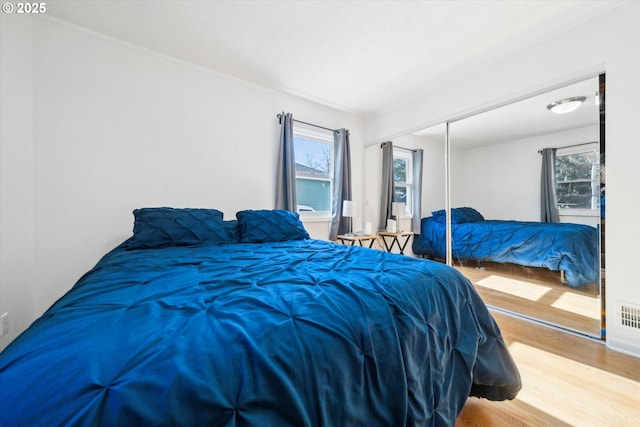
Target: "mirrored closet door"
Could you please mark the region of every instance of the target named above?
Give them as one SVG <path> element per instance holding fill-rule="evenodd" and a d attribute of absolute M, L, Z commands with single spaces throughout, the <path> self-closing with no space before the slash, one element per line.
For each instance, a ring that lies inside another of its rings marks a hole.
<path fill-rule="evenodd" d="M 423 228 L 427 217 L 435 228 L 413 232 L 432 235 L 433 242 L 423 244 L 439 254 L 427 256 L 441 262 L 449 262 L 471 280 L 487 305 L 597 338 L 604 336 L 604 203 L 604 74 L 573 83 L 449 123 L 435 126 L 393 140 L 394 145 L 425 149 L 422 204 Z M 365 148 L 366 169 L 367 216 L 378 221 L 378 184 L 379 144 Z M 452 223 L 446 234 L 446 222 L 432 213 L 452 207 Z M 544 221 L 559 223 L 562 231 L 529 232 L 528 227 L 545 229 Z M 548 217 L 543 218 L 541 207 L 546 203 L 554 207 Z M 542 189 L 544 156 L 549 160 L 545 165 L 546 190 Z M 545 192 L 556 198 L 544 202 L 542 196 Z M 563 112 L 551 111 L 556 103 Z M 497 226 L 499 231 L 482 227 Z M 443 248 L 448 243 L 448 255 Z M 500 226 L 508 228 L 499 232 Z"/>
<path fill-rule="evenodd" d="M 603 226 L 604 182 L 600 180 L 604 170 L 604 142 L 601 138 L 600 116 L 604 109 L 600 76 L 591 78 L 451 123 L 449 127 L 450 183 L 450 208 L 470 207 L 487 221 L 487 227 L 466 235 L 454 232 L 452 236 L 452 263 L 472 281 L 486 303 L 492 306 L 595 337 L 603 335 L 600 242 Z M 476 239 L 477 248 L 464 247 L 455 251 L 459 239 Z M 492 256 L 495 261 L 478 261 L 486 254 Z M 451 231 L 463 226 L 454 224 Z M 469 252 L 474 260 L 465 259 Z"/>
<path fill-rule="evenodd" d="M 407 153 L 420 148 L 423 152 L 422 161 L 422 182 L 418 187 L 411 182 L 405 182 L 401 188 L 396 188 L 393 201 L 404 203 L 404 213 L 398 213 L 398 230 L 420 232 L 412 228 L 412 220 L 409 215 L 413 211 L 411 204 L 414 197 L 407 197 L 407 192 L 411 193 L 417 189 L 421 192 L 421 212 L 428 212 L 442 208 L 445 204 L 445 187 L 446 173 L 444 160 L 445 148 L 443 137 L 445 130 L 445 124 L 440 124 L 426 131 L 403 135 L 393 139 L 392 143 L 394 152 L 394 169 L 395 175 L 402 175 L 403 158 L 407 159 Z M 369 145 L 365 148 L 365 203 L 364 222 L 372 224 L 373 230 L 381 230 L 385 228 L 384 221 L 381 222 L 382 154 L 381 144 L 377 143 Z M 405 251 L 406 254 L 412 254 L 410 241 Z M 409 178 L 412 174 L 404 170 L 404 175 Z M 410 164 L 408 170 L 415 165 Z"/>

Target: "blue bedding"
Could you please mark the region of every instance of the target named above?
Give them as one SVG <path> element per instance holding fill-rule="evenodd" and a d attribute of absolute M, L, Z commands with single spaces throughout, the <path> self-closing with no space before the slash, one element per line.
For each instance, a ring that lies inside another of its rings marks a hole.
<path fill-rule="evenodd" d="M 550 223 L 492 220 L 472 220 L 474 221 L 452 223 L 452 255 L 455 260 L 471 260 L 510 263 L 532 267 L 543 267 L 553 270 L 564 270 L 568 286 L 577 287 L 596 282 L 599 276 L 598 232 L 596 228 L 586 225 L 565 223 Z M 421 227 L 421 234 L 414 236 L 413 253 L 430 257 L 445 258 L 445 222 L 435 217 L 422 218 Z"/>
<path fill-rule="evenodd" d="M 494 400 L 513 399 L 520 387 L 520 377 L 496 324 L 468 281 L 452 268 L 430 261 L 316 240 L 304 239 L 294 241 L 173 246 L 158 248 L 131 249 L 126 242 L 109 253 L 39 319 L 0 354 L 0 426 L 104 425 L 109 426 L 404 426 L 434 426 L 453 425 L 469 394 Z"/>

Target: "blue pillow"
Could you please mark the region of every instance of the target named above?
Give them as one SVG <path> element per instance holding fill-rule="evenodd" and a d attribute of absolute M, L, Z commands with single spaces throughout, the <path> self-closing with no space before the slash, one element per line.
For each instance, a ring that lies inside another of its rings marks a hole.
<path fill-rule="evenodd" d="M 133 231 L 133 235 L 128 244 L 128 249 L 162 248 L 172 246 L 186 246 L 204 244 L 212 244 L 216 245 L 228 243 L 229 238 L 223 224 L 223 213 L 214 209 L 198 209 L 188 208 L 180 209 L 164 207 L 158 208 L 143 208 L 134 210 L 133 213 L 135 218 Z"/>
<path fill-rule="evenodd" d="M 281 241 L 309 239 L 309 235 L 300 220 L 298 213 L 282 210 L 244 210 L 236 213 L 236 217 L 238 221 L 241 242 L 246 243 L 280 242 Z"/>
<path fill-rule="evenodd" d="M 239 225 L 237 220 L 226 220 L 222 222 L 228 237 L 229 241 L 228 243 L 240 243 Z"/>
<path fill-rule="evenodd" d="M 451 209 L 451 215 L 452 213 L 451 222 L 453 224 L 457 224 L 473 222 L 483 221 L 484 217 L 476 210 L 472 208 L 468 207 L 463 207 L 459 208 L 455 208 Z M 445 222 L 446 214 L 445 210 L 440 210 L 432 212 L 434 219 L 439 222 L 443 223 Z"/>

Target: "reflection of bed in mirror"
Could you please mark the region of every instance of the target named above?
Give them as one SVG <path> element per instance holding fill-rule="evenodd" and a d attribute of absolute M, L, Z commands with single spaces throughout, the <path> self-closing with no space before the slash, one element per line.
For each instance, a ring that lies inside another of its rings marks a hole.
<path fill-rule="evenodd" d="M 475 261 L 485 261 L 515 264 L 530 267 L 542 267 L 556 271 L 562 271 L 568 285 L 572 287 L 578 287 L 591 283 L 597 282 L 599 269 L 598 232 L 596 228 L 587 225 L 568 223 L 548 223 L 524 221 L 485 220 L 481 213 L 472 208 L 452 208 L 452 253 L 454 260 Z M 421 234 L 414 236 L 413 250 L 415 254 L 433 258 L 445 258 L 446 246 L 445 210 L 432 212 L 432 216 L 421 219 Z"/>

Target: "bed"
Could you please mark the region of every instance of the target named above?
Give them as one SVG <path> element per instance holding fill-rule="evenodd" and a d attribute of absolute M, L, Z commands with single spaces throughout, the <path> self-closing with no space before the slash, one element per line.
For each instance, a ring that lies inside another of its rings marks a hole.
<path fill-rule="evenodd" d="M 0 354 L 0 426 L 43 425 L 172 426 L 431 426 L 452 425 L 469 395 L 496 400 L 514 399 L 520 387 L 520 376 L 496 323 L 468 281 L 453 269 L 435 262 L 309 238 L 296 213 L 273 210 L 238 211 L 236 220 L 222 220 L 222 213 L 212 209 L 143 208 L 135 211 L 134 235 L 106 255 L 34 323 Z"/>
<path fill-rule="evenodd" d="M 551 223 L 493 220 L 485 220 L 481 213 L 471 207 L 452 208 L 452 255 L 455 260 L 470 260 L 509 263 L 530 267 L 542 267 L 556 271 L 562 271 L 567 284 L 572 287 L 578 287 L 598 281 L 599 273 L 598 229 L 587 225 L 568 223 Z M 445 235 L 446 231 L 444 210 L 440 210 L 421 220 L 421 233 L 414 237 L 412 248 L 415 254 L 433 258 L 445 258 Z"/>

